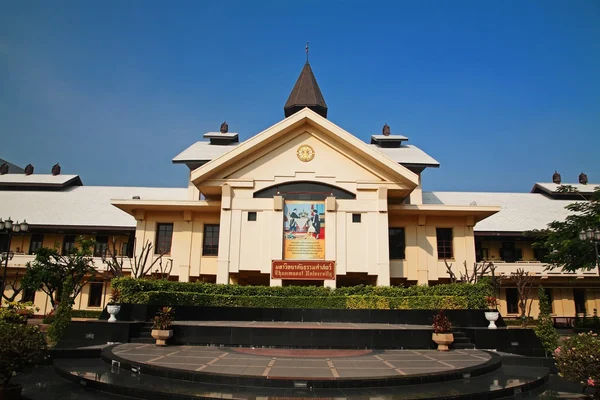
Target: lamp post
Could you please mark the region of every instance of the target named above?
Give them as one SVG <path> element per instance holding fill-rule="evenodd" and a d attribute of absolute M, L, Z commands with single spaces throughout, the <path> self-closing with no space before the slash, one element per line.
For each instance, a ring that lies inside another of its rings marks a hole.
<path fill-rule="evenodd" d="M 579 234 L 579 239 L 582 241 L 592 242 L 594 246 L 595 252 L 595 264 L 598 269 L 600 275 L 599 260 L 599 255 L 598 244 L 600 241 L 600 233 L 599 229 L 593 230 L 589 228 L 586 230 L 582 230 Z"/>
<path fill-rule="evenodd" d="M 17 222 L 15 223 L 9 218 L 4 221 L 0 218 L 0 232 L 7 234 L 8 238 L 6 252 L 3 252 L 2 255 L 1 260 L 5 262 L 1 286 L 0 287 L 0 302 L 3 297 L 6 281 L 7 272 L 8 268 L 8 261 L 13 258 L 15 252 L 11 252 L 10 250 L 12 238 L 13 233 L 27 232 L 29 228 L 29 224 L 25 220 L 21 223 Z"/>

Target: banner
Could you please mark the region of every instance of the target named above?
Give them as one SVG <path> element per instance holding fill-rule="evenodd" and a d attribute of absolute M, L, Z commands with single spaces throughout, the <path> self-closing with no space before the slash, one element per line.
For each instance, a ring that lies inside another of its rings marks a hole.
<path fill-rule="evenodd" d="M 271 278 L 274 279 L 310 280 L 335 280 L 335 261 L 273 261 L 272 264 Z"/>
<path fill-rule="evenodd" d="M 283 256 L 284 260 L 325 260 L 325 222 L 324 201 L 285 201 L 284 212 L 284 247 Z"/>

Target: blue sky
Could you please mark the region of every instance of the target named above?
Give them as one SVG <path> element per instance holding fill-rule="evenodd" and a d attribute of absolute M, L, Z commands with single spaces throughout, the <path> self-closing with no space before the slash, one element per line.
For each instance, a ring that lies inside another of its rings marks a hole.
<path fill-rule="evenodd" d="M 557 168 L 565 181 L 574 182 L 581 171 L 587 172 L 591 182 L 600 182 L 598 155 L 600 136 L 600 3 L 596 1 L 317 1 L 133 1 L 0 1 L 0 157 L 22 166 L 31 162 L 39 173 L 48 173 L 53 164 L 60 161 L 64 173 L 78 173 L 87 185 L 186 186 L 187 168 L 170 162 L 173 157 L 208 131 L 216 131 L 223 120 L 245 140 L 283 118 L 283 106 L 303 65 L 305 41 L 310 41 L 310 61 L 329 108 L 329 119 L 365 141 L 385 123 L 438 160 L 442 168 L 427 170 L 423 176 L 425 190 L 529 191 L 535 181 L 548 181 Z"/>

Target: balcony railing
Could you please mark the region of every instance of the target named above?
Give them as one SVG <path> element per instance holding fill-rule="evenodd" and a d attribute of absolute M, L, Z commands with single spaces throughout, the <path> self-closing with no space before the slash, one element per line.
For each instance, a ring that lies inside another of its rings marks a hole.
<path fill-rule="evenodd" d="M 10 272 L 10 268 L 26 268 L 28 262 L 31 262 L 35 259 L 35 255 L 32 255 L 20 253 L 15 253 L 13 258 L 8 262 L 8 267 Z M 93 257 L 94 265 L 99 272 L 104 272 L 108 270 L 107 265 L 103 261 L 101 257 Z M 124 270 L 129 270 L 130 268 L 129 264 L 125 259 L 124 264 Z M 3 261 L 2 268 L 4 265 Z"/>
<path fill-rule="evenodd" d="M 558 268 L 547 270 L 548 264 L 537 261 L 517 261 L 513 263 L 510 263 L 502 261 L 493 261 L 496 268 L 496 273 L 502 275 L 509 275 L 521 268 L 528 272 L 532 275 L 544 278 L 553 277 L 573 277 L 577 278 L 590 277 L 598 277 L 598 267 L 590 270 L 578 270 L 574 272 L 565 272 Z"/>

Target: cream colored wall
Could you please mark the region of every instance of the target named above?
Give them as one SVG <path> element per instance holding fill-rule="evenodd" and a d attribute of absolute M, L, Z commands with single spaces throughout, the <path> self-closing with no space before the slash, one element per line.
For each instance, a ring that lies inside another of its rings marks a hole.
<path fill-rule="evenodd" d="M 469 219 L 464 217 L 418 216 L 409 216 L 392 213 L 389 217 L 389 227 L 405 227 L 405 260 L 391 260 L 391 278 L 405 278 L 409 281 L 415 281 L 419 284 L 427 284 L 431 281 L 449 278 L 444 261 L 438 258 L 436 228 L 453 228 L 453 258 L 447 261 L 452 267 L 453 271 L 458 277 L 459 272 L 464 270 L 463 262 L 467 262 L 468 269 L 472 269 L 475 261 L 475 253 L 473 227 L 469 225 Z"/>
<path fill-rule="evenodd" d="M 553 287 L 551 283 L 543 283 L 544 287 L 552 290 L 553 301 L 552 302 L 552 316 L 557 317 L 575 317 L 576 313 L 573 295 L 573 287 Z M 582 287 L 586 292 L 586 309 L 589 316 L 592 316 L 594 308 L 600 312 L 600 289 L 588 287 Z M 516 317 L 520 315 L 519 313 L 508 313 L 506 294 L 506 287 L 500 290 L 499 301 L 499 305 L 498 309 L 503 316 L 508 317 Z M 539 302 L 537 294 L 537 287 L 535 284 L 530 294 L 531 310 L 529 317 L 537 318 L 539 314 Z M 528 310 L 530 303 L 528 301 Z"/>
<path fill-rule="evenodd" d="M 166 265 L 167 260 L 172 260 L 173 264 L 171 275 L 178 276 L 180 281 L 190 281 L 190 276 L 211 275 L 216 275 L 217 256 L 204 256 L 202 252 L 204 229 L 204 224 L 219 224 L 219 214 L 212 212 L 206 212 L 176 211 L 174 212 L 147 212 L 138 215 L 136 231 L 136 254 L 140 253 L 143 245 L 148 241 L 155 247 L 157 223 L 173 223 L 173 231 L 171 251 L 163 256 L 163 265 Z"/>

